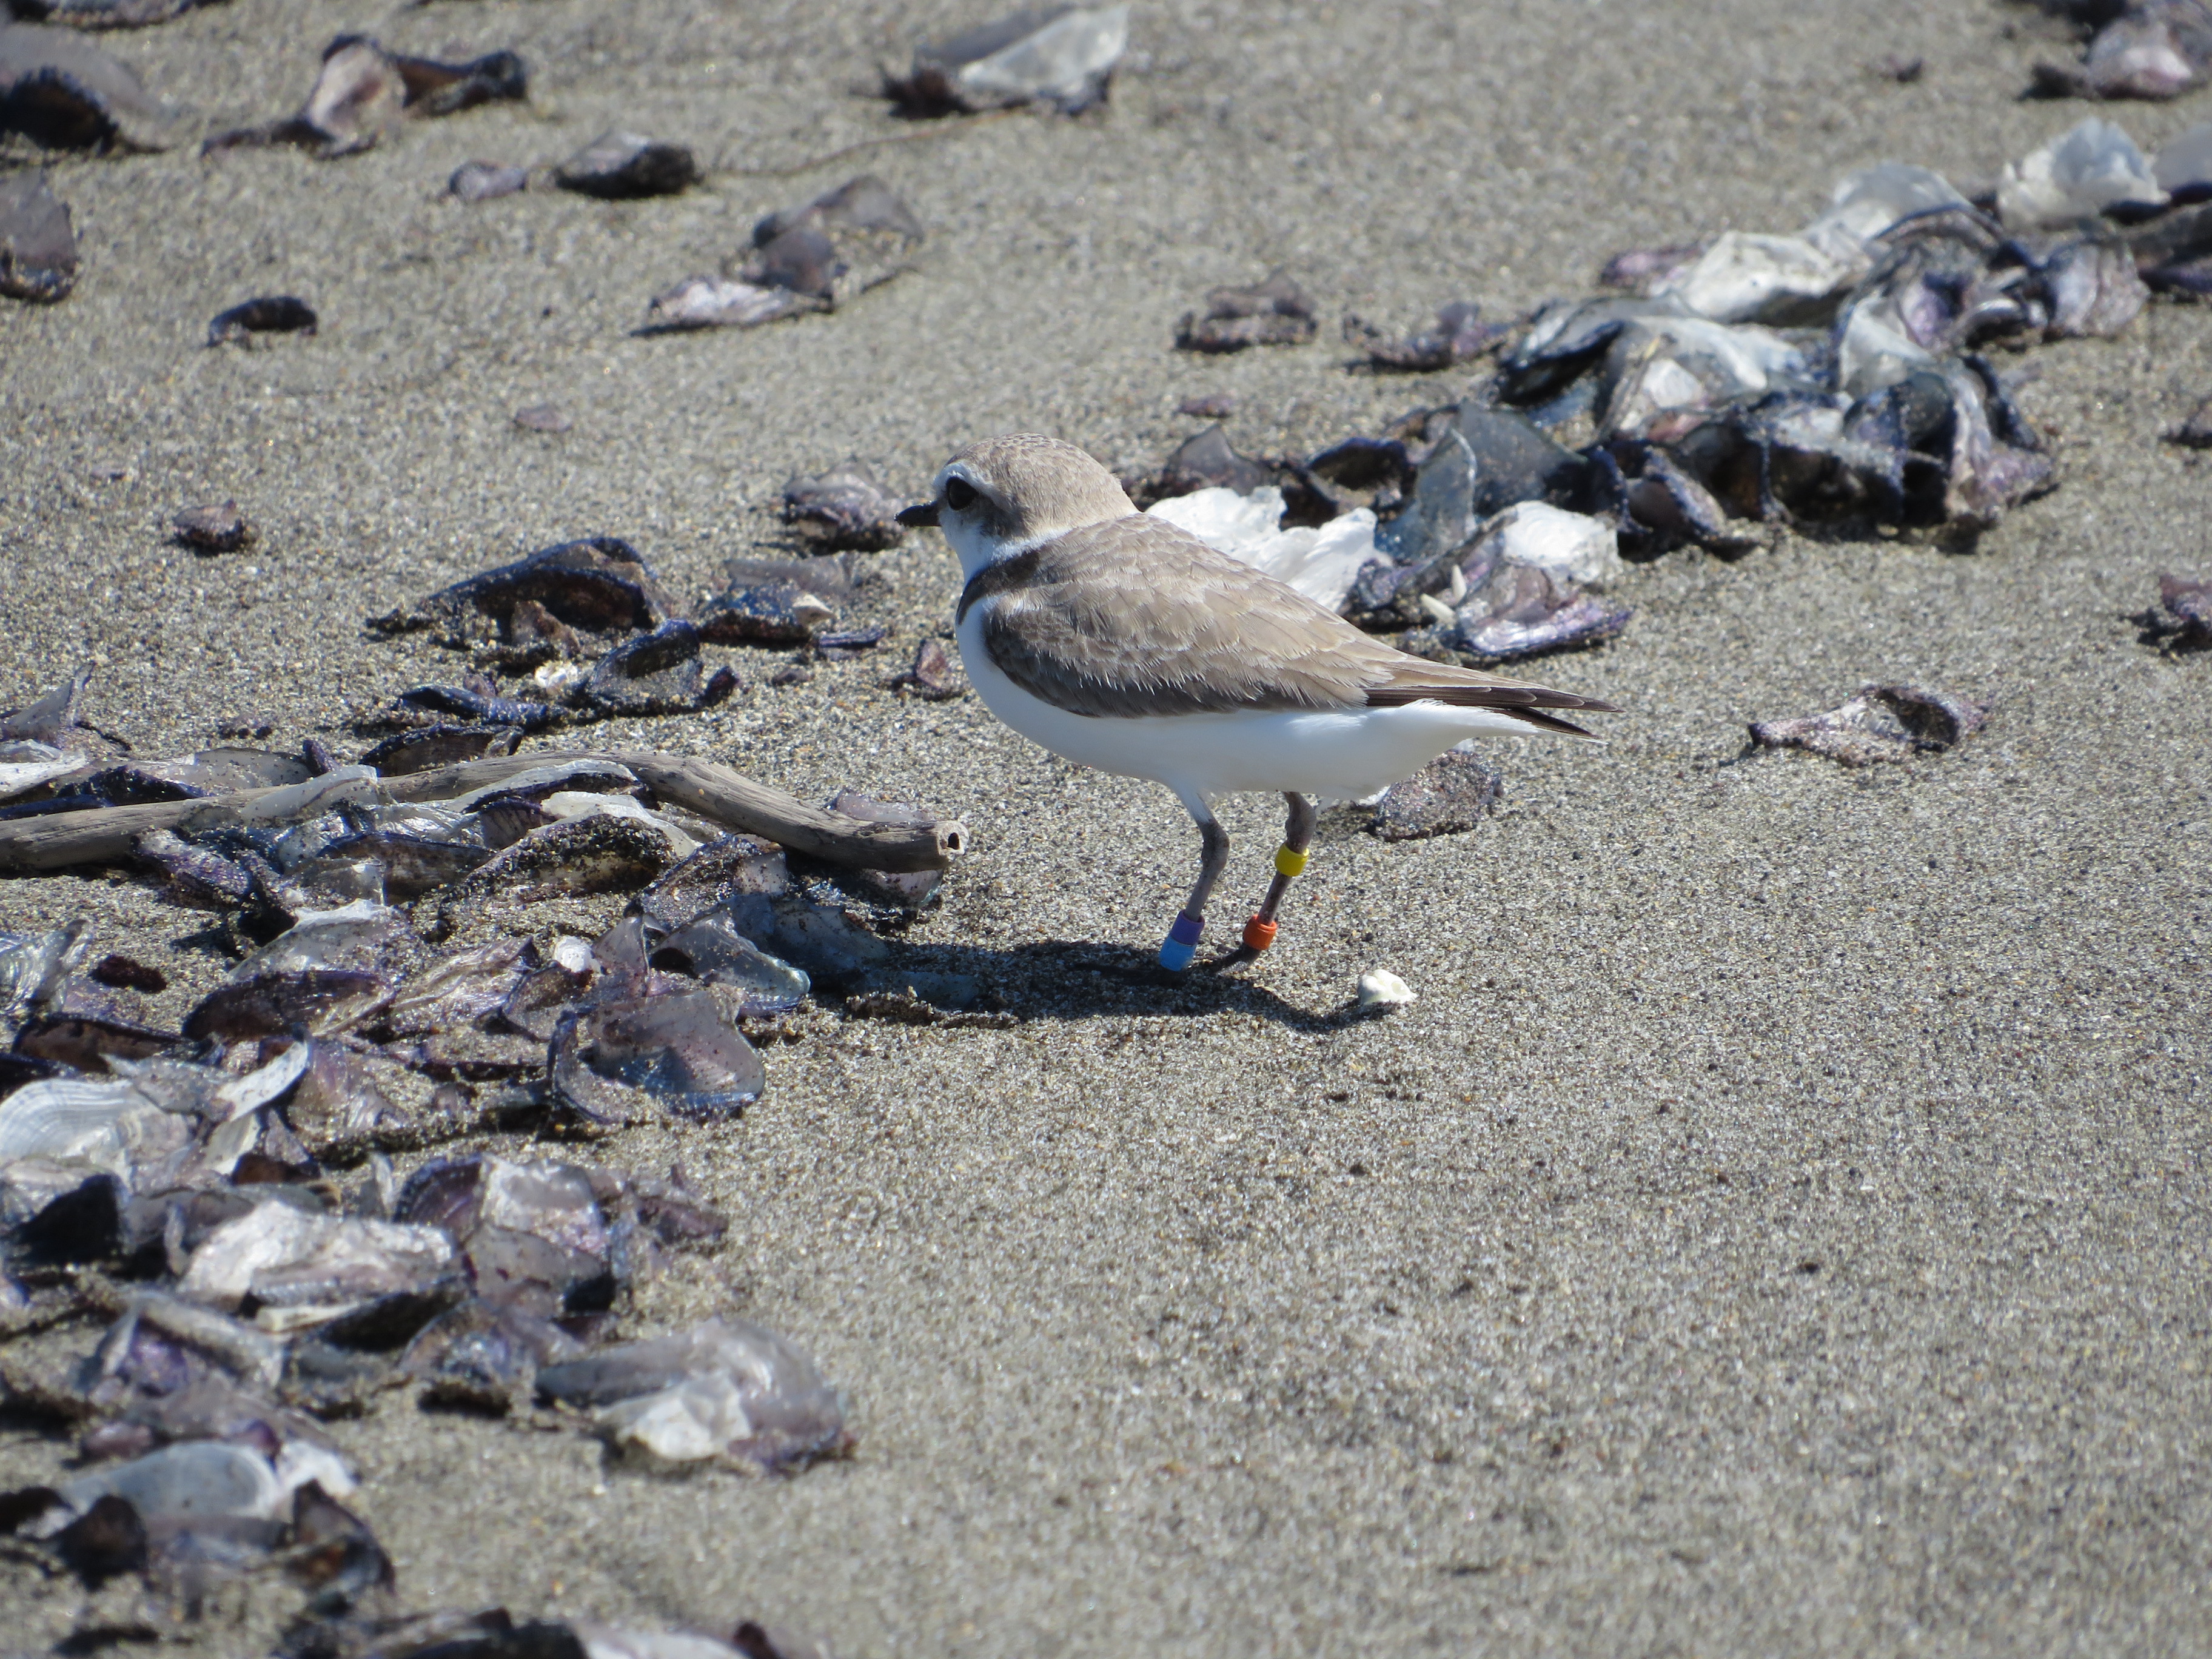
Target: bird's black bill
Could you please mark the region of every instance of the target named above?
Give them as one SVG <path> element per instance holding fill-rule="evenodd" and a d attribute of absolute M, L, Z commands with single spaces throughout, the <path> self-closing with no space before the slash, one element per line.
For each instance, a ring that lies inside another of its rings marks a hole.
<path fill-rule="evenodd" d="M 939 507 L 937 501 L 932 501 L 905 507 L 896 515 L 898 523 L 908 527 L 938 527 L 939 521 Z"/>

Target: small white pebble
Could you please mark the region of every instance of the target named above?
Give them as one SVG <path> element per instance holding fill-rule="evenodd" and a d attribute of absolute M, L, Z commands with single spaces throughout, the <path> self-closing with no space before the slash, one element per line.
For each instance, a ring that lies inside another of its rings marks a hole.
<path fill-rule="evenodd" d="M 1404 1006 L 1418 999 L 1402 978 L 1389 970 L 1377 968 L 1362 975 L 1358 981 L 1358 1006 L 1363 1012 L 1379 1007 L 1386 1008 Z"/>

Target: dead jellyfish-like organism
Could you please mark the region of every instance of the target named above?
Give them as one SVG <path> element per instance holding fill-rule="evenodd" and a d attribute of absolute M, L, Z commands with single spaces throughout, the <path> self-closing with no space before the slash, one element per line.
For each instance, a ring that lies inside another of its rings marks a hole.
<path fill-rule="evenodd" d="M 1318 331 L 1314 307 L 1300 288 L 1282 273 L 1276 273 L 1257 286 L 1245 289 L 1218 287 L 1207 293 L 1204 313 L 1187 313 L 1177 325 L 1176 343 L 1181 349 L 1210 353 L 1238 351 L 1255 345 L 1297 345 L 1310 342 Z"/>
<path fill-rule="evenodd" d="M 2174 98 L 2202 84 L 2212 63 L 2212 15 L 2196 0 L 2135 0 L 2134 4 L 2047 7 L 2094 18 L 2099 26 L 2079 64 L 2037 62 L 2033 70 L 2033 90 L 2045 96 L 2163 100 Z"/>
<path fill-rule="evenodd" d="M 780 1336 L 743 1321 L 715 1319 L 678 1334 L 627 1344 L 538 1373 L 540 1395 L 565 1406 L 592 1412 L 600 1428 L 617 1445 L 675 1466 L 714 1461 L 766 1473 L 789 1470 L 848 1449 L 852 1441 L 840 1403 L 810 1358 Z"/>
<path fill-rule="evenodd" d="M 325 48 L 318 76 L 299 112 L 290 118 L 217 135 L 206 143 L 209 152 L 270 144 L 296 144 L 313 148 L 325 160 L 370 149 L 392 134 L 404 118 L 440 116 L 494 100 L 518 100 L 527 97 L 527 73 L 522 60 L 512 52 L 498 52 L 464 63 L 446 63 L 393 53 L 368 37 L 348 35 L 337 38 Z"/>
<path fill-rule="evenodd" d="M 702 634 L 699 625 L 686 619 L 672 619 L 649 634 L 623 643 L 601 659 L 579 690 L 576 700 L 601 714 L 633 716 L 696 712 L 726 700 L 738 686 L 737 674 L 725 665 L 708 672 L 698 656 Z"/>
<path fill-rule="evenodd" d="M 1471 741 L 1459 745 L 1409 778 L 1389 788 L 1376 805 L 1367 829 L 1382 840 L 1393 842 L 1463 832 L 1474 829 L 1494 807 L 1503 791 L 1503 774 L 1483 760 Z"/>
<path fill-rule="evenodd" d="M 731 988 L 741 1000 L 738 1012 L 750 1017 L 784 1012 L 802 1003 L 811 993 L 811 982 L 805 972 L 766 952 L 735 930 L 725 915 L 710 909 L 659 941 L 650 957 L 654 966 L 685 973 L 708 983 Z"/>
<path fill-rule="evenodd" d="M 471 204 L 518 193 L 528 186 L 528 171 L 525 168 L 474 160 L 461 166 L 449 177 L 447 192 L 461 202 Z"/>
<path fill-rule="evenodd" d="M 681 610 L 642 555 L 620 538 L 601 537 L 562 544 L 442 588 L 412 606 L 372 619 L 369 626 L 385 634 L 428 629 L 439 642 L 460 649 L 498 640 L 517 607 L 532 602 L 564 625 L 587 633 L 624 633 L 655 628 Z"/>
<path fill-rule="evenodd" d="M 166 149 L 172 141 L 173 118 L 125 65 L 73 30 L 23 23 L 0 22 L 0 131 L 17 131 L 46 147 L 149 151 Z"/>
<path fill-rule="evenodd" d="M 172 526 L 179 543 L 202 552 L 228 552 L 250 545 L 255 535 L 252 526 L 234 500 L 187 508 L 177 515 Z"/>
<path fill-rule="evenodd" d="M 377 744 L 362 756 L 361 763 L 373 767 L 384 777 L 405 775 L 490 757 L 513 754 L 523 732 L 520 726 L 441 723 L 403 732 Z"/>
<path fill-rule="evenodd" d="M 210 324 L 209 344 L 249 343 L 252 337 L 264 334 L 294 333 L 313 336 L 318 331 L 319 319 L 313 308 L 295 295 L 258 296 L 219 313 Z"/>
<path fill-rule="evenodd" d="M 1989 708 L 1949 693 L 1901 685 L 1870 685 L 1838 708 L 1816 715 L 1753 724 L 1749 729 L 1753 743 L 1762 748 L 1799 748 L 1852 767 L 1908 760 L 1917 753 L 1952 750 L 1985 725 Z"/>
<path fill-rule="evenodd" d="M 1479 307 L 1473 301 L 1457 301 L 1441 307 L 1433 327 L 1397 340 L 1355 316 L 1346 315 L 1342 325 L 1345 342 L 1361 349 L 1371 368 L 1409 372 L 1436 372 L 1472 360 L 1495 347 L 1508 333 L 1504 326 L 1481 322 Z"/>
<path fill-rule="evenodd" d="M 43 171 L 27 170 L 9 177 L 0 177 L 0 294 L 23 300 L 49 303 L 66 297 L 75 285 L 79 264 L 77 246 L 69 207 L 52 194 Z"/>
<path fill-rule="evenodd" d="M 2147 632 L 2171 650 L 2197 651 L 2212 648 L 2212 580 L 2191 580 L 2169 572 L 2160 578 L 2160 611 L 2148 617 Z"/>
<path fill-rule="evenodd" d="M 712 990 L 602 1001 L 562 1017 L 553 1036 L 549 1066 L 553 1090 L 562 1104 L 590 1122 L 610 1125 L 666 1115 L 693 1121 L 737 1115 L 764 1091 L 767 1076 L 758 1054 L 732 1025 Z"/>
<path fill-rule="evenodd" d="M 879 179 L 863 174 L 798 207 L 768 216 L 757 223 L 752 234 L 756 252 L 749 264 L 733 274 L 761 285 L 787 289 L 836 306 L 907 270 L 926 233 L 909 205 Z"/>
<path fill-rule="evenodd" d="M 802 538 L 826 550 L 878 551 L 896 544 L 905 534 L 896 516 L 905 502 L 884 490 L 864 463 L 854 459 L 816 476 L 795 476 L 785 486 L 782 501 L 782 520 Z"/>
<path fill-rule="evenodd" d="M 852 596 L 852 585 L 842 560 L 826 558 L 806 560 L 732 560 L 726 568 L 728 586 L 702 606 L 699 625 L 706 639 L 723 644 L 802 644 L 836 620 L 841 606 Z"/>
<path fill-rule="evenodd" d="M 1117 4 L 1101 7 L 1066 6 L 1042 11 L 1023 10 L 943 42 L 917 48 L 908 75 L 885 77 L 884 93 L 911 115 L 931 116 L 1038 102 L 1073 115 L 1104 100 L 1115 66 L 1127 46 L 1129 6 Z"/>
<path fill-rule="evenodd" d="M 555 183 L 569 191 L 610 199 L 632 199 L 678 193 L 700 180 L 702 173 L 694 153 L 685 146 L 654 141 L 634 133 L 618 131 L 609 132 L 558 165 L 554 173 Z"/>
<path fill-rule="evenodd" d="M 649 930 L 658 933 L 671 933 L 723 901 L 741 894 L 784 895 L 791 884 L 784 849 L 754 837 L 732 834 L 711 841 L 666 871 L 638 894 L 634 907 Z"/>

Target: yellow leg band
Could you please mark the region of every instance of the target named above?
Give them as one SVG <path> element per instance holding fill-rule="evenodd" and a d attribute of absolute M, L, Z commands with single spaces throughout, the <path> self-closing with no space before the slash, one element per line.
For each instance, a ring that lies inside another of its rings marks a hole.
<path fill-rule="evenodd" d="M 1308 853 L 1294 850 L 1285 845 L 1279 848 L 1275 854 L 1274 867 L 1277 874 L 1286 878 L 1295 878 L 1303 872 L 1308 862 Z"/>

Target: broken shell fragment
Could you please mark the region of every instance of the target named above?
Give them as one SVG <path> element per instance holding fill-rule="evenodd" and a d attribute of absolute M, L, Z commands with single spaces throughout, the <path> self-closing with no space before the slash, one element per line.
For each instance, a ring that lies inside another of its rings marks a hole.
<path fill-rule="evenodd" d="M 1386 842 L 1424 838 L 1473 830 L 1493 809 L 1503 793 L 1504 775 L 1481 759 L 1472 741 L 1463 742 L 1405 781 L 1389 787 L 1376 803 L 1365 829 Z"/>
<path fill-rule="evenodd" d="M 557 166 L 554 173 L 555 182 L 565 189 L 607 199 L 633 199 L 678 193 L 700 180 L 702 175 L 693 152 L 684 146 L 653 141 L 634 133 L 618 131 L 608 132 Z"/>
<path fill-rule="evenodd" d="M 173 527 L 178 541 L 202 552 L 229 552 L 250 544 L 254 538 L 253 530 L 234 500 L 188 508 L 176 515 Z"/>
<path fill-rule="evenodd" d="M 65 298 L 75 286 L 80 263 L 70 209 L 51 193 L 44 171 L 29 170 L 0 179 L 0 294 L 25 301 L 52 302 Z"/>
<path fill-rule="evenodd" d="M 1260 284 L 1248 289 L 1217 288 L 1207 292 L 1204 315 L 1188 313 L 1177 325 L 1176 343 L 1180 349 L 1212 353 L 1238 351 L 1255 345 L 1298 345 L 1313 340 L 1318 326 L 1312 304 L 1299 288 L 1279 271 Z"/>
<path fill-rule="evenodd" d="M 1358 1008 L 1362 1012 L 1394 1008 L 1408 1005 L 1418 999 L 1402 978 L 1389 970 L 1377 968 L 1360 975 L 1357 982 Z"/>
<path fill-rule="evenodd" d="M 1986 724 L 1989 708 L 1952 694 L 1904 685 L 1869 685 L 1838 708 L 1814 716 L 1752 724 L 1749 732 L 1759 748 L 1797 748 L 1854 767 L 1905 761 L 1921 752 L 1938 752 L 1953 749 Z"/>
<path fill-rule="evenodd" d="M 48 148 L 158 151 L 170 147 L 174 118 L 125 65 L 74 31 L 27 23 L 0 22 L 0 133 L 13 130 Z"/>
<path fill-rule="evenodd" d="M 1129 6 L 1118 4 L 1102 7 L 1062 6 L 1043 10 L 1023 10 L 939 44 L 917 48 L 910 71 L 905 77 L 884 76 L 884 94 L 913 116 L 978 112 L 1030 102 L 1043 103 L 1067 114 L 1077 114 L 1105 100 L 1115 66 L 1126 48 Z"/>
<path fill-rule="evenodd" d="M 520 192 L 527 187 L 529 172 L 525 168 L 474 160 L 461 166 L 448 179 L 447 193 L 463 203 L 473 204 Z"/>
<path fill-rule="evenodd" d="M 885 491 L 863 462 L 854 459 L 815 477 L 795 476 L 786 484 L 782 499 L 782 520 L 801 537 L 827 550 L 879 551 L 896 544 L 906 533 L 896 517 L 904 502 Z"/>
<path fill-rule="evenodd" d="M 277 295 L 252 299 L 220 313 L 210 323 L 209 344 L 249 343 L 254 335 L 273 333 L 299 333 L 312 336 L 318 332 L 318 315 L 305 301 L 295 296 Z"/>
<path fill-rule="evenodd" d="M 557 406 L 550 403 L 526 406 L 515 411 L 513 417 L 514 423 L 521 429 L 554 434 L 568 432 L 574 427 L 573 418 Z"/>
<path fill-rule="evenodd" d="M 683 1334 L 614 1346 L 593 1356 L 540 1370 L 537 1381 L 541 1396 L 562 1405 L 593 1412 L 601 1428 L 616 1444 L 672 1465 L 712 1460 L 763 1473 L 783 1472 L 848 1449 L 853 1441 L 838 1401 L 811 1360 L 781 1337 L 743 1321 L 716 1318 Z"/>

